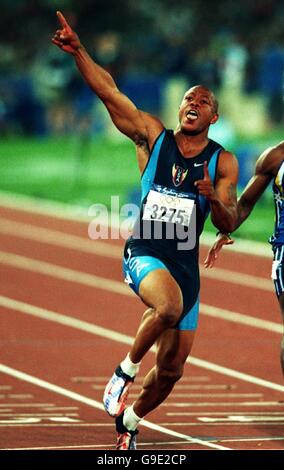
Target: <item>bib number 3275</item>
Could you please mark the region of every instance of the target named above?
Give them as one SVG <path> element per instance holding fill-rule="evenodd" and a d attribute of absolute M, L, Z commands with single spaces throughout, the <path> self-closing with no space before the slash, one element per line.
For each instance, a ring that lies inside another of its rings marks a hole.
<path fill-rule="evenodd" d="M 184 226 L 189 226 L 190 220 L 194 207 L 194 200 L 187 198 L 183 198 L 166 194 L 160 193 L 154 190 L 150 190 L 144 210 L 143 219 L 146 220 L 151 220 L 183 225 Z"/>

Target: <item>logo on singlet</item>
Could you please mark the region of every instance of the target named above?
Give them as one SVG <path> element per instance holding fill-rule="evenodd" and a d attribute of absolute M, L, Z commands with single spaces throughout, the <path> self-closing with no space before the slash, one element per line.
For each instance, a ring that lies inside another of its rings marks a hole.
<path fill-rule="evenodd" d="M 188 171 L 188 169 L 186 170 L 183 168 L 175 164 L 173 164 L 172 171 L 172 178 L 174 186 L 177 187 L 181 185 L 185 179 L 187 175 Z"/>

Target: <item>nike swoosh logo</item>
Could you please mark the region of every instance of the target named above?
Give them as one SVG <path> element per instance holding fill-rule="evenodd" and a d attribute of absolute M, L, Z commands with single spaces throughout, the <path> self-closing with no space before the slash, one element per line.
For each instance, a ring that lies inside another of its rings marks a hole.
<path fill-rule="evenodd" d="M 205 163 L 201 163 L 197 164 L 199 163 L 194 163 L 195 168 L 196 167 L 205 165 L 203 164 Z"/>

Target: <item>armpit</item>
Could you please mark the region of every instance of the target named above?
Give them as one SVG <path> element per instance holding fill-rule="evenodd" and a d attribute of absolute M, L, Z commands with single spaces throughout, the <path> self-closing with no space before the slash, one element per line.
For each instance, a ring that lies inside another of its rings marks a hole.
<path fill-rule="evenodd" d="M 147 138 L 141 134 L 136 134 L 134 138 L 135 145 L 145 152 L 150 152 L 149 145 Z"/>

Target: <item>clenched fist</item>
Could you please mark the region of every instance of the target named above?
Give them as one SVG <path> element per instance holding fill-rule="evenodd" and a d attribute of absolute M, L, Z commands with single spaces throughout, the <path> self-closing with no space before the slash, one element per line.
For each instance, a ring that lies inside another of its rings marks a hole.
<path fill-rule="evenodd" d="M 200 195 L 204 196 L 208 199 L 210 200 L 214 199 L 216 195 L 214 187 L 209 175 L 207 164 L 206 160 L 204 163 L 204 178 L 200 180 L 195 181 L 194 185 L 196 186 L 198 190 Z"/>

